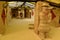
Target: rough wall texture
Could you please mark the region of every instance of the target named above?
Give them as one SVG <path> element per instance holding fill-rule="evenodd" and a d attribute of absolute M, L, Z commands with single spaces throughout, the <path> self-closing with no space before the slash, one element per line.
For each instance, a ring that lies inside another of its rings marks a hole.
<path fill-rule="evenodd" d="M 5 25 L 4 25 L 1 17 L 3 6 L 3 4 L 6 2 L 4 1 L 0 1 L 0 34 L 3 34 L 5 30 Z"/>
<path fill-rule="evenodd" d="M 7 15 L 6 20 L 6 24 L 8 24 L 11 20 L 11 9 L 8 5 L 7 10 L 6 17 Z"/>
<path fill-rule="evenodd" d="M 49 26 L 53 27 L 49 34 L 50 36 L 50 34 L 54 34 L 53 30 L 55 29 L 53 28 L 60 26 L 59 23 L 60 9 L 59 8 L 55 8 L 57 9 L 54 9 L 54 12 L 56 16 L 57 17 L 52 20 L 50 25 Z M 41 9 L 39 9 L 42 4 L 40 3 L 42 2 L 38 2 L 36 3 L 35 14 L 35 18 L 34 22 L 35 32 L 38 33 L 38 22 L 39 24 L 38 19 L 38 14 L 40 11 L 39 10 Z"/>
<path fill-rule="evenodd" d="M 0 1 L 0 34 L 4 34 L 6 32 L 6 29 L 9 22 L 11 21 L 11 15 L 10 15 L 11 9 L 9 7 L 5 8 L 6 18 L 5 18 L 5 25 L 3 24 L 2 18 L 1 18 L 2 10 L 3 10 L 3 4 L 6 3 L 5 1 Z M 8 9 L 6 10 L 6 9 Z M 7 12 L 6 12 L 7 11 Z"/>
<path fill-rule="evenodd" d="M 40 5 L 43 5 L 39 2 L 37 2 L 36 5 L 35 9 L 35 13 L 34 22 L 35 32 L 38 33 L 38 14 L 40 10 Z"/>
<path fill-rule="evenodd" d="M 57 27 L 59 26 L 59 22 L 60 10 L 59 8 L 56 8 L 54 11 L 54 12 L 56 16 L 57 17 L 53 19 L 51 23 L 52 26 Z"/>

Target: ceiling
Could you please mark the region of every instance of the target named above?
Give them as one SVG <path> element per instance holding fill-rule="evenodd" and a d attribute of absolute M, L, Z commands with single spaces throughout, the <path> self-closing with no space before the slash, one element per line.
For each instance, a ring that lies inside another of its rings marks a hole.
<path fill-rule="evenodd" d="M 13 7 L 18 7 L 22 5 L 23 5 L 23 4 L 24 2 L 20 2 L 18 1 L 19 2 L 15 1 L 10 1 L 12 2 L 8 2 L 8 6 Z M 25 4 L 24 3 L 25 6 L 29 6 L 30 8 L 34 8 L 35 6 L 35 2 L 25 2 Z"/>
<path fill-rule="evenodd" d="M 46 0 L 52 2 L 59 4 L 60 2 L 60 0 Z"/>
<path fill-rule="evenodd" d="M 16 2 L 28 2 L 35 5 L 34 1 L 35 2 L 40 1 L 44 1 L 48 2 L 51 6 L 58 7 L 60 8 L 60 0 L 17 0 Z M 15 5 L 11 4 L 13 5 L 11 6 L 17 6 Z M 17 4 L 21 5 L 19 3 Z M 8 1 L 10 2 L 11 0 Z M 13 1 L 14 0 L 12 0 L 12 1 Z"/>

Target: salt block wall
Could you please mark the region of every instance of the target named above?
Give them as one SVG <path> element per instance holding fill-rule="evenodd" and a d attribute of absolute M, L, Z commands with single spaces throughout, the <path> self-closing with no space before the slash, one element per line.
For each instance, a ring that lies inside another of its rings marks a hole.
<path fill-rule="evenodd" d="M 38 13 L 40 12 L 39 8 L 40 10 L 40 5 L 42 5 L 40 2 L 40 1 L 36 3 L 35 11 L 34 22 L 34 29 L 37 34 L 38 32 L 38 24 L 39 22 L 38 17 Z"/>
<path fill-rule="evenodd" d="M 36 34 L 38 31 L 38 27 L 39 23 L 38 18 L 38 14 L 40 11 L 40 7 L 42 4 L 41 5 L 42 1 L 41 3 L 40 1 L 36 3 L 35 14 L 34 25 L 35 29 L 34 27 Z M 59 20 L 60 12 L 60 8 L 57 8 L 53 10 L 55 15 L 57 16 L 52 20 L 51 21 L 50 25 L 48 26 L 54 27 L 58 27 L 59 25 Z M 53 33 L 52 30 L 51 32 Z"/>
<path fill-rule="evenodd" d="M 0 1 L 0 34 L 4 34 L 6 32 L 6 29 L 8 27 L 7 25 L 8 25 L 8 24 L 11 21 L 11 15 L 10 15 L 11 10 L 7 5 L 7 8 L 4 9 L 5 10 L 6 18 L 5 18 L 5 25 L 3 24 L 2 17 L 1 18 L 2 10 L 3 10 L 3 4 L 6 3 L 6 1 Z M 7 10 L 6 9 L 7 9 Z M 6 12 L 7 11 L 7 12 Z"/>
<path fill-rule="evenodd" d="M 4 5 L 5 1 L 0 1 L 0 34 L 3 34 L 5 30 L 5 25 L 3 23 L 1 16 L 3 8 L 3 3 Z"/>
<path fill-rule="evenodd" d="M 7 5 L 7 9 L 6 12 L 7 10 L 6 17 L 7 15 L 6 20 L 6 24 L 8 25 L 12 19 L 11 16 L 11 8 L 8 6 Z"/>
<path fill-rule="evenodd" d="M 60 8 L 56 8 L 55 10 L 54 8 L 54 14 L 57 16 L 51 21 L 51 25 L 55 27 L 58 27 L 59 25 L 59 20 L 60 12 Z"/>

